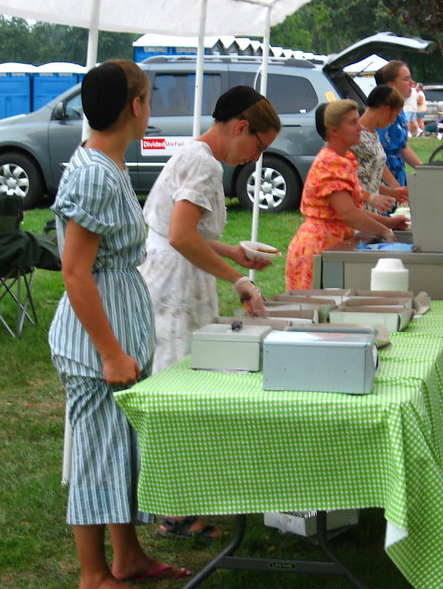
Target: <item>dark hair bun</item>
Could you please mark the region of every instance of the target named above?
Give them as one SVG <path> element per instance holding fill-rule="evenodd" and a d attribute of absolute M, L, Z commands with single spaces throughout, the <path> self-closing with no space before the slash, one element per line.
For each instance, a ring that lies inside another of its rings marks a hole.
<path fill-rule="evenodd" d="M 126 103 L 128 88 L 126 76 L 124 71 L 118 64 L 111 62 L 106 62 L 101 65 L 90 70 L 85 76 L 82 83 L 81 94 L 82 103 L 84 112 L 91 128 L 97 130 L 101 130 L 105 129 L 115 122 Z"/>
<path fill-rule="evenodd" d="M 316 129 L 318 133 L 322 138 L 324 140 L 326 140 L 326 127 L 325 123 L 324 118 L 325 111 L 328 103 L 321 103 L 317 108 L 315 112 L 315 119 Z"/>
<path fill-rule="evenodd" d="M 367 98 L 367 106 L 371 108 L 376 108 L 380 106 L 386 105 L 389 98 L 393 91 L 393 88 L 388 85 L 382 84 L 375 87 L 370 93 Z"/>

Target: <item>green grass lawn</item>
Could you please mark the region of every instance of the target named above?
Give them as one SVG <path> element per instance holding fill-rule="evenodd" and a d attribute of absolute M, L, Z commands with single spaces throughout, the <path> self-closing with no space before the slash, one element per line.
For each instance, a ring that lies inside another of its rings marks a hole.
<path fill-rule="evenodd" d="M 423 163 L 427 163 L 432 152 L 442 143 L 435 135 L 428 137 L 411 138 L 408 140 L 408 144 L 414 151 Z M 412 169 L 408 167 L 408 171 L 412 171 Z"/>
<path fill-rule="evenodd" d="M 64 410 L 64 394 L 51 363 L 47 339 L 48 329 L 57 303 L 63 291 L 61 273 L 37 269 L 33 290 L 39 321 L 35 327 L 26 322 L 21 339 L 13 339 L 0 325 L 0 589 L 73 589 L 78 586 L 78 567 L 70 529 L 65 523 L 66 489 L 61 486 L 61 476 Z M 403 589 L 408 585 L 383 551 L 384 523 L 382 511 L 372 508 L 361 513 L 361 523 L 335 539 L 334 544 L 343 559 L 349 562 L 371 589 Z M 316 589 L 344 589 L 351 586 L 345 579 L 338 577 L 318 577 L 271 573 L 221 571 L 209 578 L 203 585 L 208 589 L 242 586 L 246 589 L 264 589 L 270 587 Z M 304 559 L 321 559 L 322 555 L 315 545 L 298 536 L 281 534 L 276 530 L 263 526 L 261 515 L 251 516 L 251 523 L 243 549 L 247 554 Z M 140 530 L 142 540 L 148 551 L 162 560 L 198 571 L 223 545 L 222 541 L 203 543 L 195 540 L 174 542 L 156 537 L 154 525 Z M 285 254 L 289 243 L 301 220 L 299 213 L 291 212 L 275 215 L 260 215 L 259 239 L 278 247 Z M 252 214 L 231 203 L 228 209 L 228 220 L 224 240 L 233 244 L 250 237 Z M 284 272 L 285 258 L 284 254 L 270 268 L 256 274 L 256 282 L 266 297 L 284 292 Z M 229 284 L 219 282 L 220 308 L 221 315 L 229 315 L 239 306 L 237 297 Z M 47 208 L 25 213 L 24 228 L 40 234 L 46 222 L 53 215 Z M 419 138 L 410 142 L 424 162 L 439 143 L 435 138 Z M 234 517 L 211 517 L 230 532 L 233 528 Z M 156 583 L 159 589 L 183 586 L 182 581 Z"/>

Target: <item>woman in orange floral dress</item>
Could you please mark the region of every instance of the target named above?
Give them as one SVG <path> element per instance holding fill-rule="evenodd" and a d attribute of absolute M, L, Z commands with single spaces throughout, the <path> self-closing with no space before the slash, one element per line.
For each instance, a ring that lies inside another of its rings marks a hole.
<path fill-rule="evenodd" d="M 305 219 L 295 235 L 288 249 L 286 269 L 286 290 L 312 289 L 313 259 L 315 255 L 353 236 L 355 230 L 375 235 L 388 241 L 396 240 L 392 229 L 405 229 L 408 218 L 402 215 L 387 217 L 364 210 L 363 203 L 367 196 L 359 183 L 357 175 L 358 163 L 349 148 L 359 143 L 361 128 L 357 102 L 346 99 L 319 106 L 316 115 L 318 132 L 326 140 L 326 144 L 320 151 L 311 167 L 304 187 L 300 209 Z"/>

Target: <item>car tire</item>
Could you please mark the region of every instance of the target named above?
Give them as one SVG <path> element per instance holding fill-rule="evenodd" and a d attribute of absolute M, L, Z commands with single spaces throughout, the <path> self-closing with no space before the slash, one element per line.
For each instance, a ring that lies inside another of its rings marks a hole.
<path fill-rule="evenodd" d="M 302 183 L 297 174 L 287 162 L 274 156 L 264 156 L 262 168 L 262 187 L 260 193 L 260 211 L 272 213 L 298 209 L 300 203 L 302 188 Z M 255 184 L 255 162 L 249 162 L 242 167 L 237 176 L 235 184 L 235 195 L 243 207 L 252 211 L 253 207 Z"/>
<path fill-rule="evenodd" d="M 32 159 L 27 156 L 20 153 L 11 152 L 9 153 L 4 153 L 0 155 L 0 194 L 14 194 L 23 198 L 23 209 L 30 209 L 39 205 L 44 194 L 44 185 L 40 171 Z"/>

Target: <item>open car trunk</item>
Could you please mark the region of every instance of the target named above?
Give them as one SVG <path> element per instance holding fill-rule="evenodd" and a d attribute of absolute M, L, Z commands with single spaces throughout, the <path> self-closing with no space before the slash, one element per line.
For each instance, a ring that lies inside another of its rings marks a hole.
<path fill-rule="evenodd" d="M 432 41 L 414 38 L 401 37 L 389 32 L 382 32 L 363 39 L 345 49 L 340 53 L 328 56 L 323 68 L 343 96 L 357 101 L 360 107 L 364 107 L 366 100 L 364 92 L 353 79 L 356 74 L 351 75 L 344 72 L 344 68 L 374 54 L 378 54 L 387 59 L 398 59 L 403 60 L 408 53 L 430 53 L 435 49 L 436 43 Z"/>

